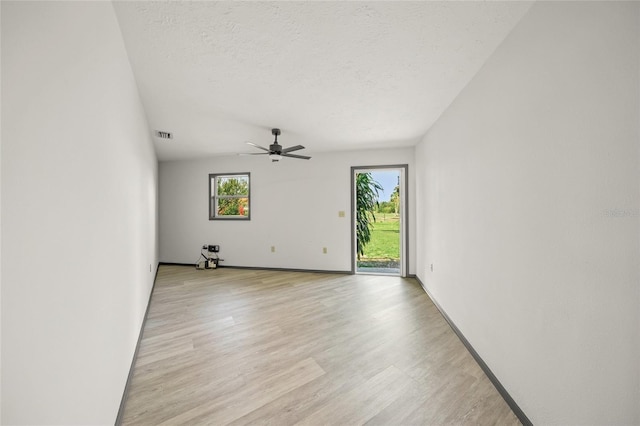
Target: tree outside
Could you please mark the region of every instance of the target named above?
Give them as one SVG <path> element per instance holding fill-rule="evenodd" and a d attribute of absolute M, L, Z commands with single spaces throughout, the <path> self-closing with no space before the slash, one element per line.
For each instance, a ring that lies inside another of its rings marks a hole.
<path fill-rule="evenodd" d="M 375 210 L 378 205 L 379 191 L 383 190 L 382 186 L 372 178 L 371 173 L 356 173 L 356 229 L 357 251 L 358 261 L 364 253 L 364 249 L 371 239 L 372 223 L 376 221 L 375 214 Z"/>
<path fill-rule="evenodd" d="M 376 212 L 384 214 L 395 214 L 399 213 L 399 204 L 400 200 L 399 193 L 399 186 L 396 186 L 393 191 L 390 197 L 390 201 L 383 201 L 379 202 L 377 207 Z"/>
<path fill-rule="evenodd" d="M 390 198 L 390 202 L 393 203 L 394 207 L 394 213 L 399 213 L 400 195 L 400 189 L 399 185 L 396 185 L 392 193 Z"/>
<path fill-rule="evenodd" d="M 248 216 L 249 212 L 248 205 L 248 182 L 246 178 L 225 177 L 218 179 L 218 185 L 217 189 L 218 199 L 217 207 L 219 216 L 227 216 L 231 215 L 238 216 Z"/>

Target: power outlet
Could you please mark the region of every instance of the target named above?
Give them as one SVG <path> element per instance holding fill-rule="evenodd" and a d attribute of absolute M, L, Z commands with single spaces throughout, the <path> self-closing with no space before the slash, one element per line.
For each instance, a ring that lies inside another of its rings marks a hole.
<path fill-rule="evenodd" d="M 276 249 L 275 246 L 271 246 L 270 251 L 273 253 L 275 253 Z"/>
<path fill-rule="evenodd" d="M 430 264 L 430 269 L 432 273 L 433 271 L 434 267 L 433 269 L 433 264 Z"/>
<path fill-rule="evenodd" d="M 327 254 L 328 252 L 328 251 L 327 247 L 323 247 L 322 252 L 324 253 L 322 254 Z"/>
<path fill-rule="evenodd" d="M 345 211 L 339 211 L 338 214 L 338 216 L 342 218 L 345 217 Z"/>

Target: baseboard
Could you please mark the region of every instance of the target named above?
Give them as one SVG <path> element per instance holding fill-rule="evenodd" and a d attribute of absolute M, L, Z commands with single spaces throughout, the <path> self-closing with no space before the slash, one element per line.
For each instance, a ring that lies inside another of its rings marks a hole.
<path fill-rule="evenodd" d="M 120 426 L 122 423 L 125 405 L 129 390 L 137 357 L 139 350 L 151 302 L 158 274 L 160 264 L 157 264 L 156 270 L 151 291 L 150 292 L 148 302 L 140 329 L 129 372 L 126 382 L 115 423 L 116 426 Z"/>
<path fill-rule="evenodd" d="M 225 269 L 235 269 L 258 270 L 278 271 L 285 272 L 302 272 L 317 273 L 340 274 L 346 274 L 351 275 L 352 271 L 328 270 L 302 269 L 290 268 L 257 267 L 245 266 L 241 266 L 225 265 L 219 264 L 216 268 Z M 187 266 L 194 267 L 196 265 L 189 263 L 163 262 L 160 262 L 160 265 Z"/>
<path fill-rule="evenodd" d="M 163 265 L 178 266 L 188 266 L 195 267 L 195 264 L 193 263 L 188 263 L 170 262 L 160 262 L 159 265 Z"/>
<path fill-rule="evenodd" d="M 524 426 L 532 426 L 533 424 L 500 382 L 470 343 L 447 314 L 428 290 L 422 281 L 416 276 L 415 278 L 441 314 L 472 356 L 500 394 L 516 416 Z"/>
<path fill-rule="evenodd" d="M 352 275 L 351 271 L 331 270 L 323 270 L 307 269 L 285 268 L 258 267 L 239 266 L 222 265 L 218 266 L 222 268 L 236 269 L 259 270 L 277 271 L 284 272 L 299 272 L 318 273 L 337 274 L 341 274 Z"/>

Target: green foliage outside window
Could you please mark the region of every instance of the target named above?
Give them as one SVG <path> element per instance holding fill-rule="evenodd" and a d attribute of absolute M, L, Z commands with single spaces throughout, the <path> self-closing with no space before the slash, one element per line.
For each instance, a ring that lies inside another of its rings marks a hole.
<path fill-rule="evenodd" d="M 226 175 L 210 175 L 211 193 L 210 219 L 224 218 L 249 219 L 249 174 L 248 174 Z"/>

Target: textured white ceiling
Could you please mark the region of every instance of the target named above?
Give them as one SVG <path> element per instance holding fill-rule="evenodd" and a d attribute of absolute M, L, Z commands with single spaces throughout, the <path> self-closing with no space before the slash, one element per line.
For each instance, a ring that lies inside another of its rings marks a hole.
<path fill-rule="evenodd" d="M 134 2 L 115 2 L 115 8 L 151 128 L 173 132 L 174 140 L 155 140 L 158 157 L 163 160 L 252 151 L 244 142 L 249 141 L 265 146 L 272 142 L 271 127 L 282 128 L 281 144 L 285 146 L 301 144 L 308 148 L 303 153 L 413 145 L 422 137 L 531 6 L 530 2 Z"/>

